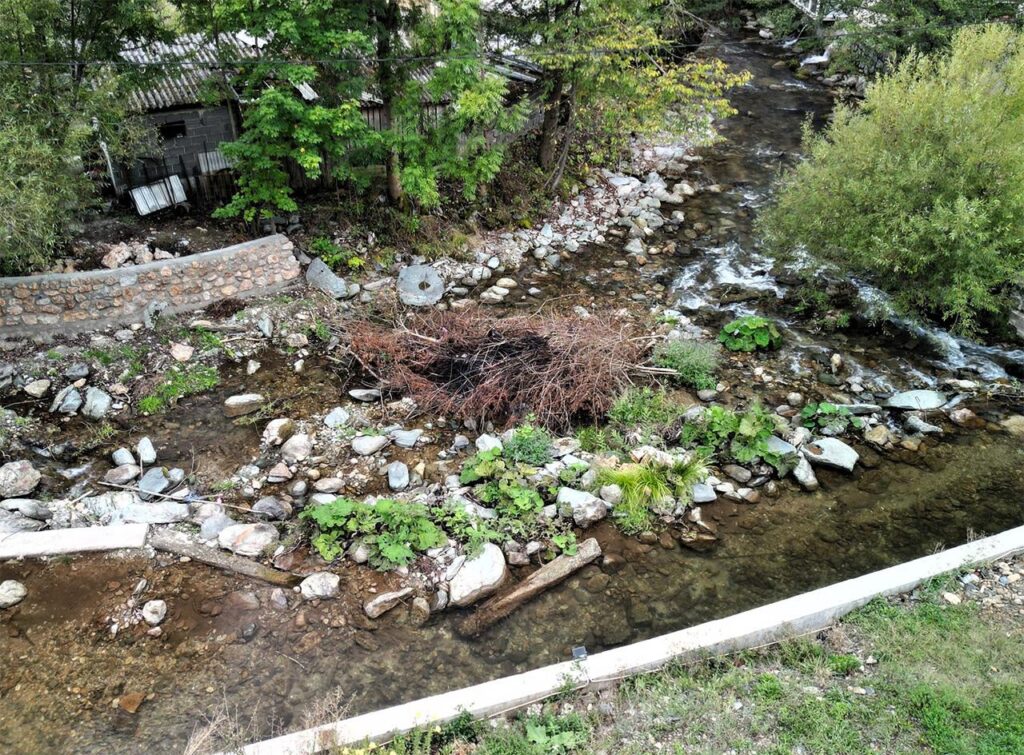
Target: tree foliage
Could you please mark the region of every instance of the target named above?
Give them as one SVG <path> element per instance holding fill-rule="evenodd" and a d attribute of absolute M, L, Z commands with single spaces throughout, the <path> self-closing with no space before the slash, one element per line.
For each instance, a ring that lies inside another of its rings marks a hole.
<path fill-rule="evenodd" d="M 948 54 L 928 56 L 913 53 L 892 73 L 869 87 L 862 108 L 839 107 L 832 124 L 820 135 L 806 133 L 808 159 L 782 181 L 775 205 L 763 220 L 768 243 L 780 251 L 800 245 L 854 273 L 870 275 L 906 310 L 938 315 L 966 334 L 978 330 L 983 316 L 1001 314 L 1007 306 L 1011 287 L 1024 282 L 1024 84 L 1024 36 L 1006 26 L 994 25 L 959 31 Z"/>

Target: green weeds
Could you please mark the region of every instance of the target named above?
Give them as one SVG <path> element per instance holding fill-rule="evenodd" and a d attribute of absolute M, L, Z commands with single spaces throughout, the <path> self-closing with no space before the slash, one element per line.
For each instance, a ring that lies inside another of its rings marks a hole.
<path fill-rule="evenodd" d="M 154 391 L 140 400 L 137 406 L 138 411 L 145 414 L 153 414 L 161 412 L 184 397 L 204 392 L 217 386 L 221 380 L 216 367 L 197 365 L 171 368 Z"/>
<path fill-rule="evenodd" d="M 717 384 L 715 374 L 718 367 L 718 347 L 712 344 L 689 340 L 670 340 L 660 344 L 654 349 L 653 360 L 656 366 L 675 370 L 674 380 L 697 390 L 713 390 Z"/>
<path fill-rule="evenodd" d="M 727 348 L 732 351 L 751 352 L 758 350 L 765 350 L 778 349 L 782 344 L 782 337 L 776 325 L 771 321 L 759 316 L 748 315 L 734 320 L 723 327 L 719 335 L 719 341 Z"/>

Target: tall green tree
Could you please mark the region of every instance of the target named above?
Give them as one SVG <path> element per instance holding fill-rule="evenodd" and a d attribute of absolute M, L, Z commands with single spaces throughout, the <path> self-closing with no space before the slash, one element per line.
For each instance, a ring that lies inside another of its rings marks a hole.
<path fill-rule="evenodd" d="M 807 159 L 782 181 L 774 206 L 762 221 L 767 240 L 776 251 L 787 252 L 798 245 L 852 273 L 868 276 L 893 295 L 903 310 L 940 317 L 962 333 L 975 333 L 986 321 L 999 322 L 1011 306 L 1013 287 L 1024 285 L 1024 100 L 1024 35 L 1003 24 L 959 30 L 948 53 L 929 56 L 912 53 L 895 71 L 869 86 L 862 108 L 839 107 L 830 126 L 821 134 L 806 133 Z"/>

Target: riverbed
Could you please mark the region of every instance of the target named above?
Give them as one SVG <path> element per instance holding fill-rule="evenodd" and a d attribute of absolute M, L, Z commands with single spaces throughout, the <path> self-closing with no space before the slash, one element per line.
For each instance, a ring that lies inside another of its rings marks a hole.
<path fill-rule="evenodd" d="M 96 557 L 0 565 L 0 579 L 17 578 L 43 600 L 28 601 L 0 625 L 0 746 L 6 752 L 181 752 L 192 731 L 220 709 L 245 726 L 243 737 L 258 737 L 312 723 L 305 716 L 322 700 L 337 695 L 352 714 L 568 659 L 577 645 L 597 651 L 717 618 L 1024 523 L 1024 451 L 1018 438 L 986 431 L 954 431 L 907 454 L 865 454 L 855 473 L 819 471 L 820 490 L 809 494 L 790 487 L 753 505 L 720 499 L 702 511 L 721 539 L 713 550 L 695 553 L 669 538 L 648 545 L 622 535 L 606 522 L 587 532 L 601 542 L 605 558 L 522 608 L 493 630 L 474 641 L 458 635 L 459 612 L 439 614 L 420 627 L 403 608 L 374 623 L 360 609 L 368 590 L 383 592 L 398 584 L 397 574 L 375 574 L 346 561 L 341 566 L 341 599 L 303 604 L 293 593 L 282 603 L 271 587 L 167 556 Z M 575 256 L 555 279 L 543 270 L 523 273 L 567 302 L 628 301 L 639 291 L 663 292 L 668 305 L 708 328 L 737 313 L 778 311 L 786 273 L 758 250 L 752 223 L 778 170 L 799 158 L 800 126 L 808 119 L 820 127 L 831 108 L 832 94 L 821 85 L 794 77 L 774 47 L 730 40 L 715 44 L 715 52 L 754 76 L 732 99 L 738 114 L 722 126 L 723 141 L 703 152 L 702 179 L 721 190 L 703 193 L 685 206 L 687 221 L 708 227 L 698 238 L 679 237 L 677 253 L 629 269 L 610 264 L 620 256 L 612 244 Z M 788 318 L 786 348 L 762 362 L 770 371 L 793 374 L 787 383 L 737 385 L 737 395 L 759 395 L 767 406 L 777 406 L 797 381 L 810 386 L 831 353 L 841 351 L 867 391 L 937 385 L 943 377 L 974 377 L 1014 368 L 1012 352 L 976 348 L 933 329 L 926 332 L 896 323 L 886 330 L 822 335 Z M 259 429 L 224 423 L 216 410 L 223 397 L 241 389 L 293 391 L 271 359 L 256 377 L 232 373 L 216 393 L 183 400 L 174 427 L 152 422 L 153 439 L 182 465 L 193 456 L 227 473 L 259 445 Z M 111 635 L 110 618 L 122 613 L 141 579 L 172 608 L 157 638 L 140 626 Z M 313 364 L 302 378 L 322 406 L 345 393 L 336 368 Z M 134 714 L 125 710 L 122 701 L 138 693 L 143 700 Z"/>

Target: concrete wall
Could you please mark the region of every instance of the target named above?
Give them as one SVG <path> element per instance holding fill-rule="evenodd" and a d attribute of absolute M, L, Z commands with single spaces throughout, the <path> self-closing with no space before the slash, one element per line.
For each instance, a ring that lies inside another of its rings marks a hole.
<path fill-rule="evenodd" d="M 190 177 L 197 166 L 197 157 L 199 153 L 212 151 L 218 149 L 220 143 L 234 141 L 234 136 L 231 112 L 225 104 L 206 108 L 194 108 L 161 112 L 147 115 L 147 121 L 156 128 L 169 123 L 184 122 L 186 135 L 164 141 L 162 145 L 168 166 L 174 173 L 179 173 L 182 159 L 187 172 Z"/>
<path fill-rule="evenodd" d="M 162 303 L 170 313 L 199 309 L 224 298 L 253 296 L 279 289 L 300 276 L 301 271 L 290 241 L 282 235 L 273 235 L 222 249 L 169 260 L 122 268 L 73 273 L 0 278 L 0 331 L 5 335 L 29 335 L 43 332 L 92 330 L 114 324 L 142 321 L 145 309 L 152 302 Z"/>

